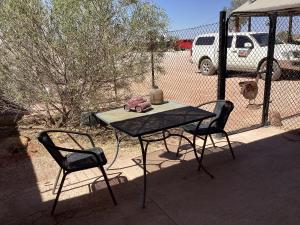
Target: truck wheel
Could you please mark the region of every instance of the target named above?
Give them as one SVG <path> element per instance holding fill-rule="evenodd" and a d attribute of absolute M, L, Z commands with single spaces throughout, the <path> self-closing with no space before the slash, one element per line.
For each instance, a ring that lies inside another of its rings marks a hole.
<path fill-rule="evenodd" d="M 200 71 L 202 75 L 212 75 L 214 74 L 216 70 L 211 60 L 207 58 L 205 59 L 203 59 L 200 63 Z"/>
<path fill-rule="evenodd" d="M 137 106 L 136 106 L 135 110 L 136 108 L 136 112 L 141 113 L 143 111 L 142 108 L 143 107 Z"/>
<path fill-rule="evenodd" d="M 279 65 L 276 61 L 273 62 L 273 66 L 272 79 L 271 77 L 272 81 L 274 81 L 279 80 L 282 74 L 282 70 Z M 260 73 L 262 71 L 266 71 L 267 63 L 267 61 L 264 61 L 261 65 L 259 69 Z M 264 72 L 262 75 L 261 73 L 261 77 L 264 81 L 266 77 L 266 75 Z"/>

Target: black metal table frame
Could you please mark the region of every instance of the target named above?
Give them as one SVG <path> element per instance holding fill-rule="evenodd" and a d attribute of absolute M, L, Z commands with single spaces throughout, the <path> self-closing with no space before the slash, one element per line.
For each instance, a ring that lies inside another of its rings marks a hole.
<path fill-rule="evenodd" d="M 198 167 L 199 171 L 202 168 L 204 172 L 214 179 L 213 175 L 208 172 L 202 164 L 203 152 L 202 150 L 201 154 L 200 159 L 197 153 L 195 139 L 195 134 L 193 138 L 193 143 L 190 139 L 183 135 L 183 132 L 179 134 L 175 133 L 171 133 L 169 130 L 174 128 L 178 128 L 186 124 L 196 122 L 198 123 L 196 129 L 197 130 L 202 122 L 204 120 L 215 116 L 215 113 L 207 112 L 202 116 L 193 117 L 193 112 L 195 116 L 195 112 L 195 107 L 188 106 L 183 108 L 173 109 L 180 115 L 186 115 L 186 113 L 192 112 L 191 117 L 189 120 L 180 121 L 163 126 L 158 126 L 143 132 L 137 133 L 126 130 L 126 126 L 131 126 L 129 121 L 134 119 L 115 122 L 108 124 L 113 128 L 116 140 L 116 152 L 111 164 L 107 168 L 107 169 L 111 167 L 116 160 L 118 155 L 121 141 L 127 136 L 135 138 L 138 138 L 140 145 L 142 153 L 143 174 L 144 184 L 144 192 L 143 196 L 142 207 L 145 208 L 147 187 L 147 172 L 146 168 L 147 152 L 148 147 L 151 142 L 163 141 L 167 151 L 169 151 L 166 140 L 171 137 L 180 137 L 186 140 L 192 147 L 197 161 L 199 165 Z M 159 113 L 166 114 L 165 116 L 173 110 L 161 112 L 155 114 L 157 119 Z M 153 116 L 151 115 L 147 115 L 144 117 L 139 117 L 147 120 Z M 159 133 L 163 136 L 159 138 L 153 138 L 154 135 Z M 127 134 L 124 136 L 119 138 L 118 132 Z M 126 125 L 119 125 L 125 122 L 125 121 L 130 124 Z"/>
<path fill-rule="evenodd" d="M 147 183 L 147 176 L 146 163 L 147 149 L 150 143 L 152 142 L 163 141 L 167 151 L 169 151 L 166 141 L 166 139 L 170 138 L 171 137 L 180 137 L 186 140 L 192 147 L 196 158 L 198 163 L 199 163 L 199 170 L 202 168 L 204 172 L 210 176 L 213 180 L 214 176 L 202 165 L 202 162 L 203 154 L 201 154 L 200 159 L 197 153 L 196 148 L 195 141 L 192 142 L 186 137 L 181 133 L 181 134 L 170 133 L 169 130 L 162 130 L 163 137 L 162 138 L 154 139 L 146 139 L 142 137 L 144 136 L 138 136 L 138 137 L 142 152 L 143 171 L 144 187 L 143 200 L 142 207 L 145 208 L 146 199 Z M 198 122 L 198 126 L 201 124 L 202 120 Z M 146 143 L 144 147 L 144 142 Z"/>
<path fill-rule="evenodd" d="M 115 154 L 112 161 L 111 162 L 107 167 L 106 165 L 106 169 L 108 170 L 112 167 L 116 160 L 118 156 L 120 147 L 120 144 L 124 138 L 128 136 L 129 135 L 122 136 L 124 137 L 119 137 L 118 133 L 118 129 L 117 131 L 114 127 L 113 130 L 116 140 L 115 153 Z"/>
<path fill-rule="evenodd" d="M 188 137 L 184 136 L 182 132 L 180 134 L 172 133 L 171 134 L 169 130 L 163 130 L 151 134 L 143 135 L 137 137 L 139 141 L 142 153 L 143 173 L 144 184 L 143 189 L 144 189 L 142 207 L 145 208 L 146 203 L 147 181 L 146 158 L 147 154 L 147 150 L 150 143 L 153 142 L 163 141 L 166 149 L 169 153 L 169 149 L 166 140 L 171 137 L 180 137 L 184 139 L 192 146 L 196 159 L 199 164 L 199 170 L 202 168 L 204 172 L 210 176 L 211 178 L 215 178 L 214 177 L 202 164 L 202 160 L 203 154 L 200 155 L 200 159 L 197 153 L 195 142 L 195 136 L 193 139 L 193 143 Z M 114 128 L 113 128 L 116 140 L 116 152 L 114 157 L 112 161 L 108 167 L 106 168 L 108 169 L 113 165 L 117 158 L 119 152 L 120 146 L 121 141 L 126 137 L 130 135 L 126 135 L 122 137 L 121 138 L 118 134 L 118 130 Z M 143 136 L 150 137 L 160 132 L 162 132 L 162 138 L 151 139 L 143 138 Z M 201 124 L 202 120 L 198 122 L 198 126 Z"/>

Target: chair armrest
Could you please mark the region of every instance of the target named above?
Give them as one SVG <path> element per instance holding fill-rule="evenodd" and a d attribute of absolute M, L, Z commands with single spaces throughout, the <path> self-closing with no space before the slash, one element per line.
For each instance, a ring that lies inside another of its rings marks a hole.
<path fill-rule="evenodd" d="M 80 144 L 75 140 L 76 139 L 68 134 L 70 134 L 74 134 L 88 137 L 89 140 L 92 146 L 92 147 L 96 147 L 95 146 L 94 142 L 92 138 L 89 134 L 80 132 L 73 131 L 61 130 L 48 130 L 47 133 L 65 133 L 69 135 L 68 136 L 78 145 Z"/>
<path fill-rule="evenodd" d="M 218 119 L 217 118 L 213 120 L 212 120 L 209 125 L 207 129 L 208 129 L 208 134 L 210 130 L 212 125 L 216 122 L 217 122 Z M 196 131 L 197 131 L 203 120 L 201 121 L 197 124 Z"/>
<path fill-rule="evenodd" d="M 75 153 L 79 153 L 93 155 L 96 159 L 98 164 L 102 164 L 101 163 L 96 153 L 91 151 L 83 150 L 71 149 L 59 147 L 56 148 L 60 151 L 62 151 Z"/>
<path fill-rule="evenodd" d="M 209 125 L 208 128 L 209 130 L 213 124 L 218 121 L 218 118 L 217 118 L 213 120 L 212 120 Z"/>

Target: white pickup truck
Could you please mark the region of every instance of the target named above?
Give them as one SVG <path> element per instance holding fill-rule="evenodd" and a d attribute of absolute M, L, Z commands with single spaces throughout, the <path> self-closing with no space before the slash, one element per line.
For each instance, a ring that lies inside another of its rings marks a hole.
<path fill-rule="evenodd" d="M 241 32 L 237 33 L 229 33 L 227 41 L 227 70 L 246 71 L 264 71 L 266 67 L 266 61 L 268 45 L 268 33 L 254 32 Z M 215 73 L 218 66 L 218 53 L 219 33 L 212 33 L 197 36 L 193 41 L 191 59 L 192 63 L 197 64 L 200 71 L 203 75 L 211 75 Z M 300 71 L 300 45 L 288 44 L 281 41 L 276 38 L 276 42 L 274 52 L 274 56 L 272 80 L 278 80 L 282 74 L 282 69 L 291 69 Z M 262 78 L 265 79 L 265 74 L 262 74 Z"/>

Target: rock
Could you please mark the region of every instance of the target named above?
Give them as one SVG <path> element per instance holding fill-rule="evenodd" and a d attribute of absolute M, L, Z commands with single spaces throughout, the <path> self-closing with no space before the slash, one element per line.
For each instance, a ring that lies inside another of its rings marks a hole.
<path fill-rule="evenodd" d="M 26 148 L 27 148 L 29 143 L 31 139 L 28 137 L 24 136 L 20 136 L 19 138 L 22 145 Z"/>
<path fill-rule="evenodd" d="M 283 125 L 282 123 L 282 119 L 280 113 L 278 111 L 272 110 L 271 112 L 270 110 L 269 117 L 269 121 L 271 126 L 275 126 L 278 127 Z"/>

